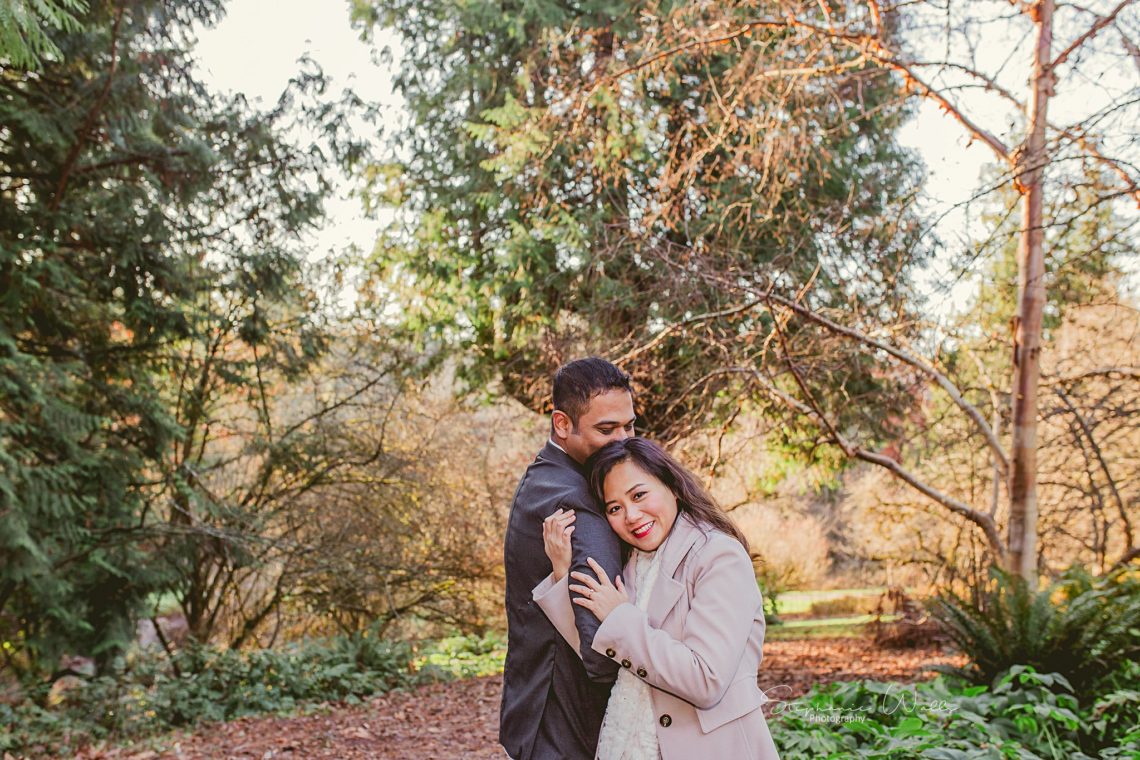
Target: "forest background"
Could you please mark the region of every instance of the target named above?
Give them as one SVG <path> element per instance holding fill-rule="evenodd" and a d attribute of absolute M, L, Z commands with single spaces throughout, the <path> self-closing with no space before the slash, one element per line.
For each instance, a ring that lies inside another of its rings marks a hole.
<path fill-rule="evenodd" d="M 728 2 L 440 3 L 353 0 L 350 24 L 386 61 L 383 39 L 399 41 L 395 85 L 407 110 L 394 125 L 382 105 L 332 85 L 315 59 L 301 60 L 283 95 L 270 105 L 206 88 L 195 65 L 195 36 L 225 16 L 225 2 L 6 2 L 0 143 L 0 631 L 4 671 L 20 684 L 59 676 L 74 655 L 112 672 L 142 635 L 249 651 L 318 636 L 368 633 L 390 641 L 503 629 L 501 539 L 513 485 L 545 437 L 550 374 L 564 360 L 603 354 L 634 375 L 641 433 L 666 441 L 703 475 L 753 543 L 761 585 L 775 598 L 785 589 L 864 585 L 980 593 L 994 565 L 1045 584 L 1076 564 L 1101 577 L 1138 557 L 1140 508 L 1140 320 L 1130 278 L 1137 266 L 1140 17 L 1134 4 Z M 952 231 L 924 203 L 924 166 L 897 134 L 924 99 L 995 158 Z M 374 246 L 313 251 L 313 236 L 343 186 L 382 227 Z M 931 288 L 966 296 L 950 310 L 931 307 Z"/>

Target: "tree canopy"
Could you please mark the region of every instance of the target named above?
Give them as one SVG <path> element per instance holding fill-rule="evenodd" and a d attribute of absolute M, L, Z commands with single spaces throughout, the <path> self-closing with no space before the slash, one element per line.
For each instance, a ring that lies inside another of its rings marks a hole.
<path fill-rule="evenodd" d="M 180 552 L 199 522 L 184 508 L 167 515 L 162 494 L 184 493 L 193 474 L 171 452 L 192 443 L 193 410 L 207 403 L 210 388 L 178 380 L 197 343 L 209 344 L 231 321 L 248 354 L 226 356 L 221 381 L 234 386 L 254 384 L 264 362 L 300 364 L 320 354 L 322 342 L 303 326 L 315 315 L 294 311 L 288 341 L 279 340 L 281 309 L 303 295 L 301 234 L 320 215 L 326 158 L 318 148 L 298 150 L 283 136 L 291 123 L 309 118 L 286 97 L 268 114 L 252 108 L 241 98 L 208 93 L 191 73 L 191 27 L 218 19 L 223 3 L 210 0 L 174 5 L 141 0 L 114 5 L 98 4 L 80 18 L 82 26 L 55 37 L 60 52 L 32 74 L 4 69 L 0 78 L 0 294 L 0 612 L 3 636 L 21 655 L 9 662 L 52 667 L 52 657 L 64 647 L 108 659 L 133 635 L 132 621 L 146 597 L 175 585 Z M 322 86 L 313 72 L 298 77 L 296 93 Z"/>
<path fill-rule="evenodd" d="M 362 24 L 392 24 L 400 33 L 407 51 L 399 82 L 413 119 L 394 161 L 373 171 L 377 198 L 397 204 L 402 224 L 377 246 L 377 265 L 404 296 L 406 326 L 429 346 L 462 350 L 468 382 L 479 388 L 492 378 L 537 412 L 547 403 L 549 376 L 560 363 L 582 353 L 599 352 L 621 362 L 640 383 L 639 405 L 644 427 L 670 439 L 733 418 L 745 398 L 767 403 L 757 384 L 791 388 L 796 373 L 820 378 L 832 400 L 875 397 L 879 410 L 868 416 L 857 403 L 843 403 L 844 422 L 881 437 L 891 418 L 913 403 L 908 378 L 879 375 L 865 358 L 818 332 L 788 325 L 758 298 L 739 298 L 741 285 L 825 308 L 854 308 L 870 325 L 906 319 L 914 301 L 908 273 L 929 251 L 908 202 L 922 177 L 917 162 L 892 136 L 907 114 L 896 79 L 837 44 L 806 45 L 800 36 L 760 26 L 706 45 L 700 38 L 745 24 L 766 8 L 753 3 L 692 4 L 591 2 L 574 7 L 525 3 L 413 4 L 382 1 L 356 3 Z M 808 59 L 827 62 L 825 74 L 796 75 Z M 790 353 L 772 348 L 791 331 Z M 815 444 L 788 431 L 810 450 Z"/>

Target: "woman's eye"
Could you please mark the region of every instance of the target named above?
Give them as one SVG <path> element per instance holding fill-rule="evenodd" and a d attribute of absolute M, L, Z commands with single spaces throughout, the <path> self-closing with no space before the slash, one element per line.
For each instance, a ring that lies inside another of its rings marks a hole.
<path fill-rule="evenodd" d="M 633 499 L 638 500 L 644 496 L 646 492 L 642 491 L 639 491 L 634 494 Z"/>

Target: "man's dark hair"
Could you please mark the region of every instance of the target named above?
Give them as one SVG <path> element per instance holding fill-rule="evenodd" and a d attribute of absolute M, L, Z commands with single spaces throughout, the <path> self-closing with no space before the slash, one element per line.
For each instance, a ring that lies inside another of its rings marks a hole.
<path fill-rule="evenodd" d="M 588 408 L 592 398 L 610 390 L 625 390 L 633 394 L 630 375 L 608 361 L 597 357 L 590 357 L 569 362 L 562 366 L 555 374 L 553 382 L 553 408 L 567 414 L 576 429 L 580 417 Z"/>

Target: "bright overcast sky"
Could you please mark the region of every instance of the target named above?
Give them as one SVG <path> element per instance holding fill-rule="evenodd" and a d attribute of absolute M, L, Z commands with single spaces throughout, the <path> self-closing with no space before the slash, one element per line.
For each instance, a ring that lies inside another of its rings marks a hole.
<path fill-rule="evenodd" d="M 305 53 L 318 62 L 332 79 L 333 88 L 350 86 L 366 99 L 389 105 L 394 117 L 400 112 L 401 98 L 392 89 L 392 69 L 373 61 L 371 45 L 361 41 L 350 25 L 347 2 L 340 0 L 229 0 L 226 17 L 216 27 L 200 32 L 197 55 L 205 82 L 217 90 L 241 92 L 252 99 L 261 99 L 266 106 L 273 104 L 299 66 L 296 61 Z M 944 214 L 937 228 L 942 239 L 954 250 L 968 224 L 961 208 L 955 209 L 975 192 L 983 165 L 994 162 L 993 154 L 978 142 L 970 146 L 963 128 L 925 101 L 914 119 L 901 130 L 900 141 L 920 153 L 928 169 L 924 210 L 933 219 Z M 342 198 L 329 204 L 329 221 L 316 242 L 321 253 L 354 244 L 368 250 L 376 238 L 379 223 L 365 219 L 356 200 Z M 951 292 L 927 287 L 933 312 L 944 313 L 969 295 L 969 285 L 965 283 Z M 947 281 L 945 256 L 942 267 L 937 262 L 924 280 L 933 284 Z M 381 38 L 381 42 L 394 43 L 393 38 Z"/>

